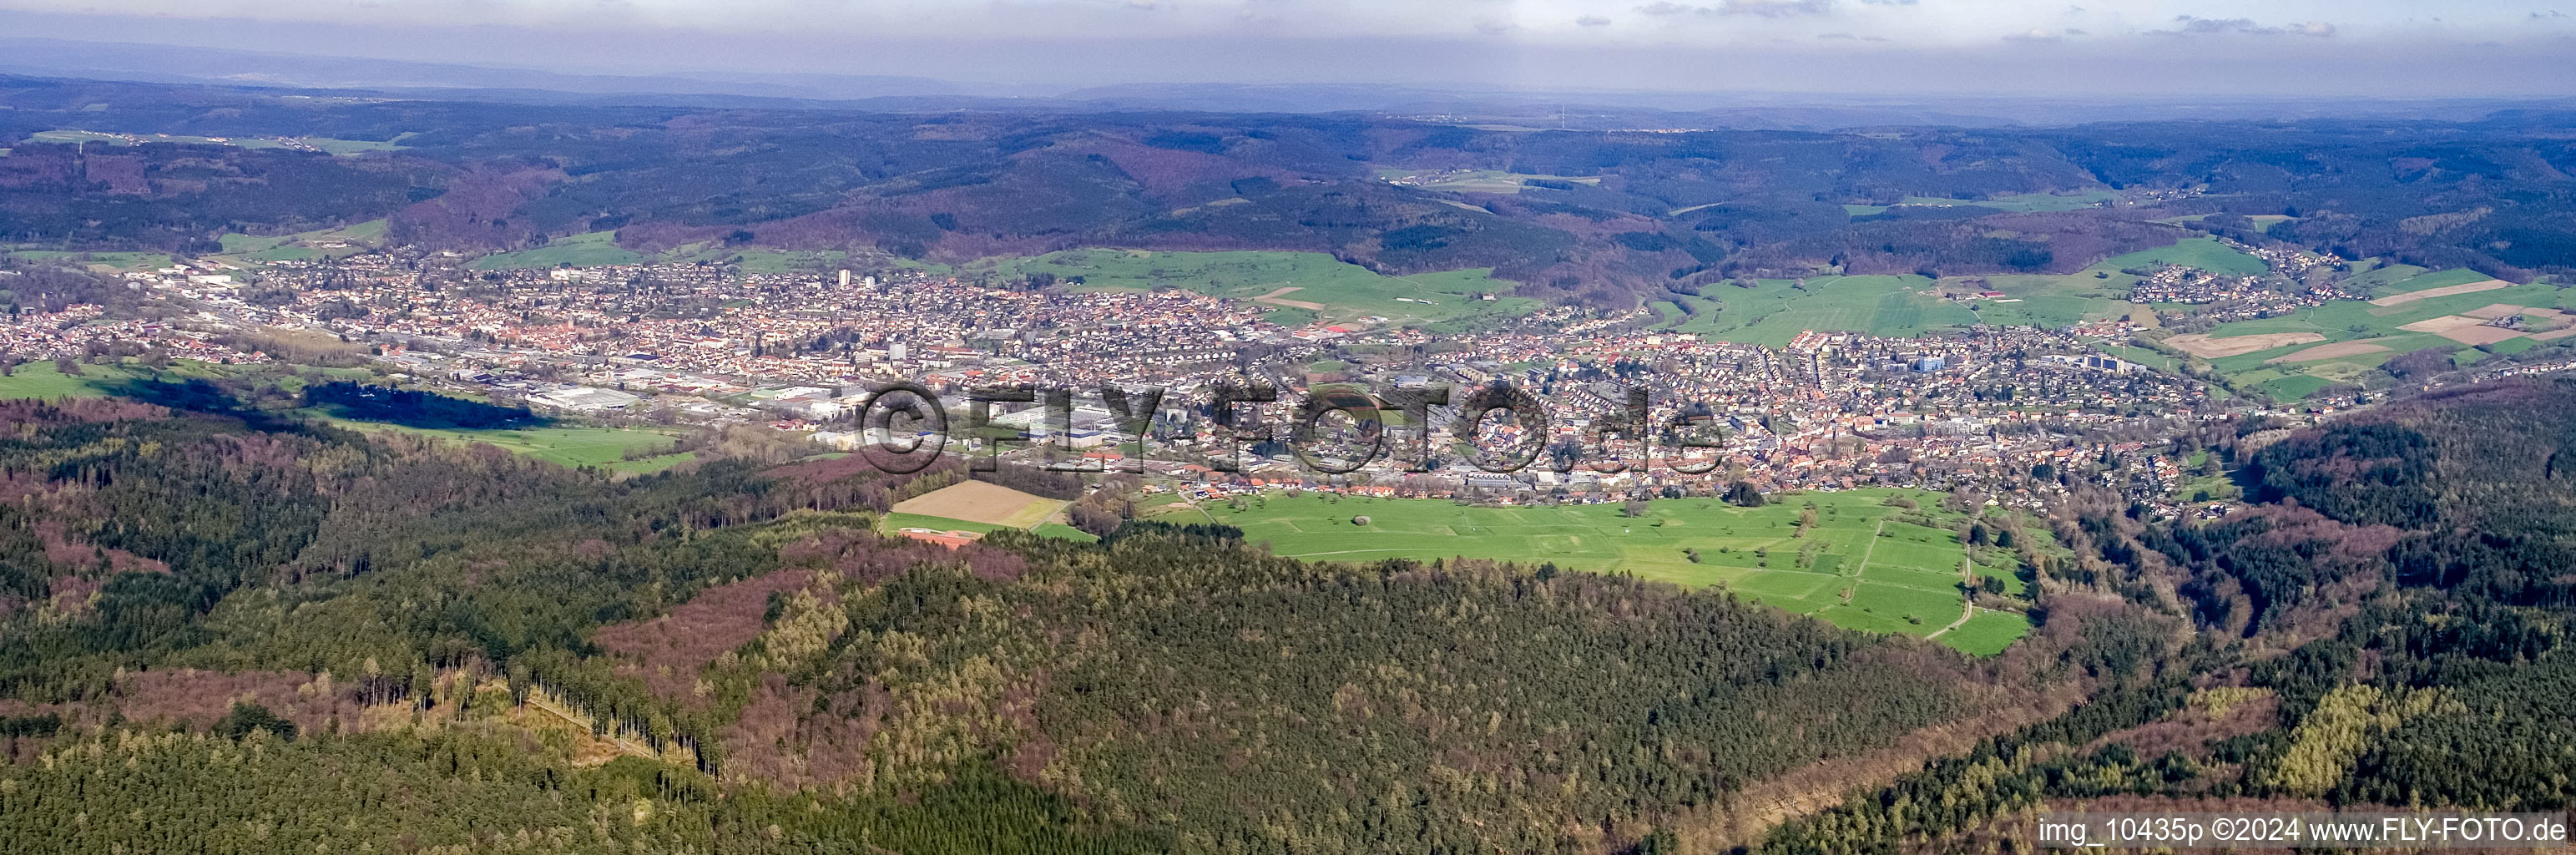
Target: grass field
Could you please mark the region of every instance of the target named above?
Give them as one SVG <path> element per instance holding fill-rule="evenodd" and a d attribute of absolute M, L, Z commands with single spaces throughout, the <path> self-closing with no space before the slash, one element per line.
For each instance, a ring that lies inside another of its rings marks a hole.
<path fill-rule="evenodd" d="M 2205 238 L 2194 238 L 2170 246 L 2106 259 L 2073 274 L 1983 275 L 1983 290 L 2002 291 L 2004 298 L 1952 300 L 1931 295 L 1933 283 L 1919 276 L 1810 277 L 1804 291 L 1794 289 L 1792 280 L 1761 280 L 1751 289 L 1722 284 L 1703 287 L 1700 297 L 1660 297 L 1655 305 L 1669 316 L 1663 329 L 1699 333 L 1718 340 L 1780 346 L 1803 330 L 1852 332 L 1902 337 L 1942 328 L 1978 324 L 2057 328 L 2128 313 L 2133 307 L 2121 300 L 2138 279 L 2119 270 L 2171 263 L 2236 274 L 2262 273 L 2269 268 L 2259 259 Z M 2066 210 L 2046 205 L 2085 205 L 2111 196 L 2107 192 L 2080 196 L 2020 197 L 2027 210 Z M 1933 200 L 1949 204 L 1996 204 L 1966 200 Z M 1944 279 L 1954 294 L 1963 280 Z"/>
<path fill-rule="evenodd" d="M 818 274 L 839 269 L 848 262 L 849 253 L 838 250 L 816 251 L 789 251 L 755 247 L 728 246 L 713 242 L 700 242 L 675 247 L 653 260 L 659 263 L 685 264 L 699 262 L 738 265 L 742 272 L 775 274 L 805 271 Z"/>
<path fill-rule="evenodd" d="M 2351 264 L 2356 273 L 2345 282 L 2347 289 L 2377 297 L 2394 291 L 2387 286 L 2430 272 L 2426 268 L 2401 264 L 2379 264 L 2371 259 Z"/>
<path fill-rule="evenodd" d="M 1202 252 L 1152 252 L 1136 250 L 1086 249 L 1061 251 L 1033 257 L 986 259 L 961 266 L 956 273 L 964 278 L 987 273 L 1006 278 L 1049 272 L 1060 279 L 1081 276 L 1083 288 L 1138 290 L 1169 286 L 1226 298 L 1250 300 L 1264 297 L 1272 320 L 1293 325 L 1317 319 L 1341 321 L 1376 315 L 1402 324 L 1523 315 L 1537 307 L 1536 300 L 1500 296 L 1492 301 L 1473 299 L 1476 294 L 1507 295 L 1517 283 L 1491 278 L 1488 268 L 1389 277 L 1320 253 L 1256 251 Z"/>
<path fill-rule="evenodd" d="M 2097 266 L 2072 275 L 1990 275 L 1980 277 L 1985 289 L 2004 293 L 2004 299 L 1978 299 L 1967 301 L 1979 319 L 1988 324 L 2006 326 L 2025 325 L 2056 329 L 2090 320 L 2116 317 L 2130 311 L 2130 305 L 2117 298 L 2124 297 L 2137 278 Z M 1965 280 L 1944 279 L 1945 286 L 1966 287 Z"/>
<path fill-rule="evenodd" d="M 2455 269 L 2435 272 L 2427 272 L 2401 278 L 2392 277 L 2372 287 L 2368 294 L 2375 298 L 2418 292 L 2491 280 L 2491 276 L 2468 269 Z"/>
<path fill-rule="evenodd" d="M 1468 170 L 1444 174 L 1421 170 L 1398 168 L 1379 168 L 1378 175 L 1381 180 L 1404 183 L 1430 190 L 1481 193 L 1519 193 L 1528 180 L 1545 180 L 1598 185 L 1602 178 L 1513 173 L 1495 170 Z"/>
<path fill-rule="evenodd" d="M 343 258 L 369 251 L 382 241 L 386 225 L 385 220 L 377 219 L 342 227 L 282 235 L 252 235 L 241 233 L 230 233 L 219 236 L 222 252 L 208 258 L 242 267 L 258 267 L 280 261 Z"/>
<path fill-rule="evenodd" d="M 636 264 L 648 261 L 648 257 L 615 245 L 613 231 L 599 231 L 558 238 L 541 247 L 486 256 L 467 264 L 470 270 L 544 269 L 566 264 L 577 266 L 622 264 Z"/>
<path fill-rule="evenodd" d="M 1706 285 L 1698 298 L 1674 296 L 1657 303 L 1670 317 L 1677 315 L 1675 305 L 1689 305 L 1693 311 L 1688 317 L 1671 317 L 1663 329 L 1701 334 L 1715 340 L 1781 346 L 1804 330 L 1856 332 L 1874 335 L 1907 337 L 1940 328 L 1977 324 L 1977 314 L 1958 303 L 1925 294 L 1933 283 L 1921 276 L 1881 276 L 1810 277 L 1802 290 L 1794 280 L 1758 280 L 1752 289 L 1723 284 Z"/>
<path fill-rule="evenodd" d="M 570 467 L 595 466 L 627 471 L 655 471 L 681 462 L 678 455 L 666 454 L 630 462 L 623 457 L 631 449 L 668 448 L 675 440 L 671 434 L 654 430 L 571 426 L 518 429 L 476 430 L 419 428 L 375 422 L 329 418 L 334 425 L 364 431 L 392 431 L 469 443 L 486 443 L 510 451 Z"/>
<path fill-rule="evenodd" d="M 2117 269 L 2178 265 L 2197 268 L 2215 273 L 2231 275 L 2255 275 L 2269 272 L 2269 266 L 2259 258 L 2229 247 L 2212 238 L 2188 238 L 2168 247 L 2140 251 L 2110 258 L 2094 265 L 2092 269 Z"/>
<path fill-rule="evenodd" d="M 93 268 L 104 268 L 119 271 L 135 271 L 169 266 L 175 260 L 168 253 L 132 251 L 85 252 L 34 249 L 9 249 L 6 254 L 32 261 L 83 263 Z"/>
<path fill-rule="evenodd" d="M 1963 616 L 1964 600 L 1958 589 L 1969 553 L 1955 532 L 1897 519 L 1915 512 L 1885 504 L 1890 497 L 1908 497 L 1927 509 L 1937 508 L 1940 494 L 1895 489 L 1796 495 L 1764 508 L 1744 509 L 1706 498 L 1650 501 L 1644 517 L 1625 517 L 1619 504 L 1479 509 L 1436 500 L 1378 500 L 1272 495 L 1239 509 L 1223 503 L 1200 508 L 1217 522 L 1245 529 L 1247 541 L 1266 543 L 1275 554 L 1316 560 L 1357 561 L 1467 557 L 1618 573 L 1691 586 L 1717 585 L 1742 597 L 1854 628 L 1925 636 L 1937 632 Z M 1797 536 L 1799 517 L 1808 501 L 1817 506 L 1817 523 L 1803 537 Z M 1978 566 L 1982 574 L 2011 558 L 1988 550 Z M 1960 516 L 1928 509 L 1929 520 L 1946 525 Z M 1962 643 L 1992 641 L 1970 634 Z"/>
<path fill-rule="evenodd" d="M 1993 655 L 1999 653 L 2029 631 L 2027 617 L 2009 612 L 1980 609 L 1964 623 L 1942 634 L 1939 640 L 1952 647 L 1974 655 Z"/>
<path fill-rule="evenodd" d="M 82 375 L 76 377 L 59 373 L 53 360 L 22 363 L 15 367 L 11 376 L 0 377 L 0 399 L 47 399 L 102 397 L 108 394 L 103 387 L 145 375 L 116 367 L 81 364 Z"/>

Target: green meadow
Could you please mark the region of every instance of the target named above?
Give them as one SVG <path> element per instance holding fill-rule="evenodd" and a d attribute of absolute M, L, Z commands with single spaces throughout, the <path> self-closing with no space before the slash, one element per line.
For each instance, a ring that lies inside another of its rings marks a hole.
<path fill-rule="evenodd" d="M 2089 270 L 2117 270 L 2127 268 L 2148 268 L 2164 265 L 2180 265 L 2228 275 L 2257 275 L 2269 272 L 2269 266 L 2259 258 L 2227 246 L 2212 238 L 2186 238 L 2171 246 L 2141 251 L 2113 257 L 2093 265 Z"/>
<path fill-rule="evenodd" d="M 1959 630 L 1976 630 L 1955 640 L 1942 630 L 1963 617 L 1965 602 L 1958 588 L 1967 573 L 1997 578 L 2007 592 L 2021 592 L 2017 558 L 2007 549 L 1969 549 L 1950 527 L 1965 517 L 1937 509 L 1941 494 L 1906 489 L 1789 495 L 1763 508 L 1742 508 L 1702 497 L 1651 501 L 1641 517 L 1626 517 L 1620 504 L 1498 508 L 1468 507 L 1441 500 L 1384 500 L 1272 494 L 1242 504 L 1210 503 L 1200 508 L 1211 520 L 1244 529 L 1247 542 L 1264 543 L 1276 555 L 1328 561 L 1425 560 L 1459 557 L 1538 564 L 1595 572 L 1617 572 L 1689 586 L 1716 586 L 1745 598 L 1861 630 L 1931 636 L 1970 652 L 1990 653 L 2028 628 L 2025 618 L 2010 612 L 1984 612 Z M 1816 523 L 1801 534 L 1799 518 L 1810 501 L 1816 506 Z M 1900 497 L 1920 505 L 1919 512 L 1887 504 Z"/>
<path fill-rule="evenodd" d="M 376 219 L 346 226 L 282 235 L 253 235 L 242 233 L 228 233 L 220 236 L 221 253 L 210 258 L 243 267 L 257 267 L 276 262 L 348 257 L 369 251 L 382 241 L 386 226 L 386 220 Z"/>
<path fill-rule="evenodd" d="M 1943 634 L 1939 640 L 1952 647 L 1974 655 L 1996 655 L 2029 631 L 2028 618 L 2011 612 L 1980 609 L 1967 622 Z"/>
<path fill-rule="evenodd" d="M 2107 258 L 2069 275 L 1983 275 L 1987 290 L 2004 292 L 2004 298 L 1971 300 L 1974 311 L 1984 323 L 2001 326 L 2027 325 L 2053 328 L 2122 315 L 2132 308 L 2123 299 L 2140 278 L 2122 270 L 2176 264 L 2232 275 L 2250 275 L 2268 272 L 2268 265 L 2258 258 L 2206 238 L 2190 238 L 2169 246 Z"/>
<path fill-rule="evenodd" d="M 670 448 L 676 440 L 671 432 L 642 429 L 580 426 L 557 426 L 516 429 L 455 429 L 425 428 L 334 418 L 326 419 L 334 425 L 364 431 L 391 431 L 466 443 L 485 443 L 516 453 L 570 467 L 591 466 L 638 472 L 658 471 L 689 458 L 667 453 L 633 461 L 624 460 L 629 450 Z"/>
<path fill-rule="evenodd" d="M 554 239 L 544 246 L 523 250 L 485 256 L 467 264 L 469 269 L 484 270 L 544 269 L 565 265 L 581 266 L 637 264 L 651 260 L 646 256 L 626 249 L 615 244 L 614 231 L 598 231 Z"/>
<path fill-rule="evenodd" d="M 2392 277 L 2381 283 L 2375 284 L 2369 293 L 2374 298 L 2378 298 L 2439 288 L 2489 281 L 2495 277 L 2467 269 L 2454 269 L 2435 272 L 2425 272 L 2410 276 Z M 2407 269 L 2421 269 L 2400 265 L 2390 270 Z"/>
<path fill-rule="evenodd" d="M 653 260 L 659 263 L 687 264 L 700 262 L 738 266 L 745 274 L 779 274 L 803 271 L 817 273 L 836 271 L 848 262 L 848 253 L 838 250 L 816 251 L 788 251 L 757 247 L 740 247 L 711 242 L 699 242 L 675 247 Z"/>
<path fill-rule="evenodd" d="M 31 261 L 85 264 L 94 269 L 107 269 L 120 272 L 145 270 L 168 266 L 176 260 L 168 253 L 136 251 L 109 251 L 97 252 L 30 249 L 8 249 L 5 254 Z"/>
<path fill-rule="evenodd" d="M 118 367 L 81 364 L 79 377 L 58 372 L 52 360 L 25 363 L 15 366 L 10 376 L 0 377 L 0 399 L 38 399 L 53 400 L 71 398 L 103 397 L 108 394 L 108 387 L 146 374 Z"/>
<path fill-rule="evenodd" d="M 1914 275 L 1824 276 L 1806 278 L 1802 289 L 1795 280 L 1757 280 L 1750 289 L 1726 282 L 1703 286 L 1699 296 L 1664 295 L 1652 304 L 1666 316 L 1661 329 L 1699 334 L 1715 340 L 1779 346 L 1806 330 L 1906 337 L 1932 331 L 1973 325 L 2062 327 L 2127 314 L 2138 308 L 2124 300 L 2139 278 L 2120 270 L 2177 263 L 2225 273 L 2261 273 L 2268 269 L 2261 260 L 2206 238 L 2193 238 L 2165 247 L 2108 258 L 2073 274 L 2035 274 L 1945 278 L 1939 285 L 1953 294 L 1969 287 L 1971 278 L 1983 282 L 1976 290 L 2002 292 L 2002 298 L 1949 299 L 1937 296 L 1933 281 Z M 2045 197 L 2072 202 L 2084 197 Z"/>
<path fill-rule="evenodd" d="M 1318 319 L 1341 321 L 1377 315 L 1399 324 L 1456 321 L 1517 316 L 1536 309 L 1537 301 L 1506 296 L 1517 283 L 1492 278 L 1487 268 L 1388 277 L 1323 253 L 1260 251 L 1181 252 L 1081 248 L 1031 257 L 987 259 L 960 266 L 955 273 L 965 279 L 984 273 L 1005 279 L 1046 272 L 1060 278 L 1083 277 L 1082 289 L 1143 290 L 1169 286 L 1208 295 L 1243 300 L 1274 296 L 1267 305 L 1273 321 L 1294 325 Z M 1499 295 L 1492 301 L 1476 299 L 1483 294 Z M 1299 306 L 1295 303 L 1314 304 L 1322 309 Z"/>
<path fill-rule="evenodd" d="M 1753 288 L 1718 283 L 1704 286 L 1699 297 L 1671 295 L 1655 303 L 1669 317 L 1662 329 L 1700 334 L 1714 340 L 1781 346 L 1805 330 L 1850 332 L 1906 338 L 1936 329 L 1962 327 L 1978 323 L 1977 314 L 1964 305 L 1925 293 L 1933 283 L 1918 275 L 1810 276 L 1801 288 L 1796 280 L 1756 280 Z M 1677 310 L 1685 305 L 1691 310 L 1685 315 Z"/>

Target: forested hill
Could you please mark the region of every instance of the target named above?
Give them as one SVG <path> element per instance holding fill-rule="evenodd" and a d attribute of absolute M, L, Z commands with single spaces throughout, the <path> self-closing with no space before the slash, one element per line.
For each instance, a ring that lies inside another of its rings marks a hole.
<path fill-rule="evenodd" d="M 2074 712 L 1924 766 L 1895 785 L 1779 831 L 1762 845 L 1768 852 L 1897 851 L 1909 843 L 1940 851 L 1976 851 L 2034 839 L 2037 810 L 2290 811 L 2452 808 L 2560 812 L 2576 803 L 2576 653 L 2576 553 L 2576 483 L 2565 471 L 2576 424 L 2576 379 L 2523 379 L 2440 390 L 2273 440 L 2256 423 L 2218 447 L 2246 464 L 2240 476 L 2267 502 L 2218 520 L 2145 526 L 2109 507 L 2079 512 L 2067 527 L 2073 540 L 2101 557 L 2058 582 L 2116 591 L 2136 606 L 2191 617 L 2198 639 L 2176 663 L 2182 678 L 2119 689 Z"/>
<path fill-rule="evenodd" d="M 471 252 L 525 249 L 572 235 L 612 231 L 621 247 L 650 254 L 687 244 L 847 251 L 951 261 L 1083 247 L 1325 251 L 1390 274 L 1489 267 L 1530 295 L 1623 304 L 1747 275 L 2071 273 L 2110 256 L 2169 244 L 2198 227 L 2244 241 L 2483 272 L 2517 281 L 2569 270 L 2576 253 L 2576 148 L 2563 135 L 2566 116 L 2513 112 L 2474 122 L 2168 122 L 2045 129 L 1875 128 L 1844 133 L 1716 130 L 1683 133 L 1473 128 L 1353 114 L 882 112 L 461 103 L 0 76 L 0 241 L 55 249 L 216 251 L 223 233 L 285 234 L 386 217 L 394 243 Z M 2103 199 L 2133 190 L 2129 205 L 2097 207 Z M 2243 216 L 2292 219 L 2259 227 Z"/>
<path fill-rule="evenodd" d="M 623 481 L 478 448 L 105 400 L 0 403 L 0 740 L 0 833 L 21 851 L 561 851 L 846 851 L 862 843 L 890 852 L 1608 852 L 1676 827 L 1719 836 L 1747 788 L 1834 763 L 1874 758 L 1912 733 L 1969 734 L 2057 709 L 2082 687 L 2137 671 L 2162 631 L 2111 611 L 2066 609 L 2012 654 L 1981 662 L 1912 638 L 1865 635 L 1714 594 L 1617 577 L 1472 564 L 1325 566 L 1269 557 L 1215 531 L 1129 530 L 1105 546 L 1002 534 L 959 551 L 875 534 L 874 514 L 957 473 L 883 477 L 846 458 L 761 468 L 736 460 Z"/>

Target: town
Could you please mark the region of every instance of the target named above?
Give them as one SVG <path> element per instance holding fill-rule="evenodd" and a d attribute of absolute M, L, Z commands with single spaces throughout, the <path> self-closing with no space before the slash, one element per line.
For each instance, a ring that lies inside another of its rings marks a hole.
<path fill-rule="evenodd" d="M 831 453 L 913 447 L 935 428 L 947 453 L 993 455 L 1066 470 L 1141 474 L 1144 490 L 1204 499 L 1283 488 L 1513 504 L 1612 502 L 1639 495 L 1708 495 L 1741 481 L 1761 490 L 1836 490 L 1883 485 L 1978 489 L 2035 509 L 2082 474 L 2163 516 L 2223 511 L 2206 492 L 2184 493 L 2204 423 L 2245 416 L 2309 418 L 2342 404 L 2277 409 L 2233 397 L 2202 379 L 2104 353 L 2135 330 L 2126 318 L 2056 328 L 1983 326 L 1907 339 L 1812 329 L 1775 348 L 1648 328 L 1642 314 L 1547 307 L 1472 336 L 1440 336 L 1375 317 L 1285 325 L 1268 320 L 1265 306 L 1182 291 L 1083 290 L 1056 283 L 970 281 L 901 267 L 745 273 L 710 264 L 638 264 L 474 272 L 451 254 L 373 251 L 329 261 L 281 261 L 256 272 L 186 264 L 125 273 L 126 282 L 194 306 L 192 316 L 149 322 L 102 317 L 96 305 L 20 316 L 0 331 L 0 346 L 19 359 L 101 352 L 235 364 L 272 358 L 225 344 L 224 330 L 294 330 L 364 347 L 387 381 L 604 421 L 718 427 L 749 424 L 804 436 Z M 2350 297 L 2326 283 L 2289 297 L 2254 282 L 2176 266 L 2151 272 L 2137 299 L 2189 304 L 2264 295 L 2291 303 Z M 868 404 L 879 390 L 900 380 L 938 396 L 946 411 L 917 425 Z M 1427 424 L 1367 416 L 1392 390 L 1447 388 L 1453 399 L 1426 408 Z M 1465 413 L 1470 392 L 1498 385 L 1527 392 L 1545 413 Z M 1117 412 L 1098 389 L 1159 390 L 1148 412 Z M 1271 402 L 1216 405 L 1219 385 L 1277 390 Z M 1340 443 L 1332 454 L 1289 440 L 1307 414 L 1306 438 Z M 2279 268 L 2295 272 L 2332 261 L 2285 252 Z M 1059 397 L 992 393 L 1019 388 L 1068 391 Z M 1337 401 L 1338 414 L 1300 408 L 1317 399 Z"/>

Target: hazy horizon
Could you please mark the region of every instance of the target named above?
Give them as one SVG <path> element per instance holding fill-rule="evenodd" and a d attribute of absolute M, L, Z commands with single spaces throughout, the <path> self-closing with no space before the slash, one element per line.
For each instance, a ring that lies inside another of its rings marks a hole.
<path fill-rule="evenodd" d="M 2039 96 L 2533 97 L 2576 94 L 2576 20 L 2544 3 L 2451 3 L 2435 11 L 2401 3 L 2276 2 L 2253 14 L 2210 2 L 1960 3 L 1943 0 L 1719 0 L 1708 4 L 1550 1 L 1358 4 L 1304 0 L 1209 2 L 1051 0 L 958 4 L 899 2 L 802 7 L 633 0 L 587 3 L 510 2 L 334 4 L 283 8 L 228 0 L 183 4 L 146 0 L 70 3 L 0 0 L 0 28 L 15 36 L 101 43 L 137 43 L 618 76 L 849 75 L 917 77 L 975 85 L 990 93 L 1042 95 L 1073 88 L 1131 83 L 1376 84 L 1430 88 L 1545 91 L 1847 93 Z"/>

